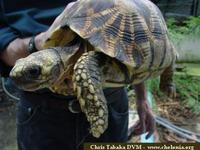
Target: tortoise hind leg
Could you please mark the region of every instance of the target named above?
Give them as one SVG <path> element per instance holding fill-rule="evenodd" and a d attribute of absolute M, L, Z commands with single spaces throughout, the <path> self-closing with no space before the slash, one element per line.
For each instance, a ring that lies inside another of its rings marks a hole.
<path fill-rule="evenodd" d="M 81 56 L 77 62 L 74 67 L 73 81 L 74 85 L 74 89 L 77 94 L 77 97 L 79 101 L 82 110 L 86 115 L 87 119 L 89 122 L 91 126 L 91 132 L 94 137 L 99 137 L 106 129 L 108 125 L 108 116 L 106 100 L 103 92 L 102 85 L 102 77 L 101 68 L 99 65 L 99 59 L 95 58 L 97 57 L 96 53 L 94 51 L 86 53 L 85 53 Z"/>
<path fill-rule="evenodd" d="M 165 71 L 161 74 L 160 79 L 160 90 L 164 93 L 169 97 L 171 98 L 175 98 L 176 96 L 176 91 L 175 86 L 173 82 L 174 65 L 174 64 L 171 65 L 171 66 L 164 70 Z"/>

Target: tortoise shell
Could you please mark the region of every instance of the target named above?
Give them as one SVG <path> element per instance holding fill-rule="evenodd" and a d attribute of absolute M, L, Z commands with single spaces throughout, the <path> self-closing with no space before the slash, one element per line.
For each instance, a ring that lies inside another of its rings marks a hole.
<path fill-rule="evenodd" d="M 75 91 L 81 107 L 91 125 L 91 131 L 94 137 L 98 137 L 104 132 L 108 124 L 108 112 L 105 97 L 103 93 L 103 87 L 106 82 L 107 87 L 120 86 L 127 84 L 139 84 L 151 76 L 160 74 L 164 71 L 163 75 L 161 75 L 161 87 L 167 91 L 172 91 L 172 81 L 174 57 L 174 49 L 168 38 L 165 22 L 158 8 L 151 2 L 147 0 L 79 0 L 72 4 L 71 7 L 67 7 L 58 18 L 58 22 L 50 27 L 49 31 L 52 31 L 45 43 L 44 48 L 53 47 L 44 51 L 37 52 L 19 61 L 12 71 L 12 76 L 17 80 L 21 79 L 21 87 L 26 87 L 32 90 L 48 86 L 53 92 L 66 95 L 69 90 L 67 84 L 66 79 L 72 79 Z M 31 82 L 32 80 L 22 77 L 29 68 L 34 69 L 34 66 L 44 69 L 39 76 L 41 80 L 35 80 L 35 82 Z M 145 92 L 141 92 L 142 98 Z M 103 80 L 103 76 L 108 77 Z M 58 59 L 58 63 L 54 62 Z M 105 64 L 101 63 L 106 62 Z"/>
<path fill-rule="evenodd" d="M 165 22 L 159 10 L 153 3 L 148 0 L 81 0 L 77 0 L 71 7 L 67 7 L 61 19 L 60 23 L 52 32 L 46 41 L 44 46 L 45 48 L 59 46 L 64 46 L 72 40 L 77 34 L 85 40 L 86 40 L 94 47 L 96 51 L 100 51 L 111 57 L 115 58 L 121 62 L 132 67 L 140 66 L 145 63 L 150 65 L 149 58 L 151 54 L 152 47 L 156 47 L 154 46 L 155 41 L 161 41 L 162 45 L 167 38 L 167 30 Z"/>

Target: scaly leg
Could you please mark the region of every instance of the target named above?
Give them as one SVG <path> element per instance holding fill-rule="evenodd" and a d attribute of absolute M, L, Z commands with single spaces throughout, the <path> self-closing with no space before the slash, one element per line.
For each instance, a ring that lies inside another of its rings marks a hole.
<path fill-rule="evenodd" d="M 100 63 L 98 58 L 98 54 L 92 51 L 92 52 L 85 53 L 81 56 L 77 62 L 74 67 L 73 81 L 74 85 L 74 90 L 76 91 L 79 102 L 82 110 L 86 115 L 87 119 L 89 122 L 91 126 L 91 132 L 94 137 L 98 137 L 107 129 L 108 123 L 108 113 L 106 100 L 103 91 L 102 87 L 103 77 L 102 75 Z"/>
<path fill-rule="evenodd" d="M 173 64 L 165 70 L 164 71 L 161 75 L 160 78 L 160 90 L 165 93 L 168 97 L 173 98 L 177 97 L 176 96 L 176 90 L 175 86 L 173 82 L 173 76 L 174 68 L 174 64 Z"/>

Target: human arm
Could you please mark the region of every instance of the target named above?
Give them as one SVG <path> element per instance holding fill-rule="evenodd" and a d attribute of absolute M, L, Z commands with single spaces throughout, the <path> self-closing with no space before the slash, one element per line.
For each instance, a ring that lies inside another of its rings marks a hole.
<path fill-rule="evenodd" d="M 132 135 L 140 135 L 147 132 L 146 139 L 147 139 L 152 135 L 155 130 L 155 121 L 154 116 L 152 110 L 149 105 L 147 100 L 147 96 L 144 83 L 141 83 L 134 86 L 134 87 L 136 95 L 136 106 L 139 118 L 139 121 L 133 126 L 131 130 L 132 130 Z"/>
<path fill-rule="evenodd" d="M 29 52 L 27 50 L 29 42 L 31 38 L 32 37 L 28 37 L 26 38 L 17 38 L 10 42 L 6 48 L 1 53 L 0 58 L 6 65 L 10 66 L 14 66 L 15 62 L 20 58 L 21 58 L 25 57 L 29 55 Z M 43 39 L 45 35 L 44 36 L 45 32 L 44 32 L 35 36 L 35 45 L 37 49 L 38 50 L 42 50 L 42 44 L 43 44 L 41 39 Z"/>
<path fill-rule="evenodd" d="M 8 76 L 9 70 L 10 72 L 11 66 L 6 64 L 8 63 L 7 62 L 10 58 L 8 57 L 4 54 L 3 53 L 6 48 L 10 42 L 11 42 L 17 38 L 19 37 L 17 36 L 19 36 L 17 31 L 12 29 L 8 24 L 7 25 L 6 19 L 4 15 L 3 9 L 0 9 L 0 70 L 1 76 L 5 76 L 4 77 Z M 2 3 L 0 3 L 1 8 L 3 8 Z M 5 60 L 7 61 L 4 61 Z"/>
<path fill-rule="evenodd" d="M 29 54 L 27 50 L 29 42 L 31 38 L 31 37 L 22 38 L 15 36 L 12 37 L 14 38 L 9 41 L 3 43 L 5 43 L 4 46 L 2 46 L 3 51 L 1 52 L 0 59 L 1 60 L 7 65 L 10 66 L 14 66 L 15 63 L 17 59 L 28 56 Z M 66 9 L 72 5 L 74 3 L 70 3 L 64 10 L 60 15 L 58 15 L 54 21 L 48 29 L 49 30 L 47 30 L 36 35 L 34 39 L 35 46 L 37 50 L 41 50 L 43 49 L 42 47 L 45 41 L 47 36 L 49 36 L 50 33 L 51 35 L 52 30 L 53 30 L 57 27 L 63 16 Z M 7 32 L 10 34 L 11 31 Z"/>

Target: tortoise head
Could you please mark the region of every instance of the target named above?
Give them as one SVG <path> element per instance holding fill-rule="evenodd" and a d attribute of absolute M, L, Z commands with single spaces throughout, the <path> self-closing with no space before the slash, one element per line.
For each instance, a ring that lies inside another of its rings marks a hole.
<path fill-rule="evenodd" d="M 58 79 L 64 68 L 62 60 L 60 56 L 59 51 L 57 48 L 49 48 L 51 49 L 46 49 L 32 54 L 25 58 L 20 58 L 22 59 L 17 60 L 15 65 L 11 71 L 10 74 L 11 79 L 15 82 L 18 87 L 24 90 L 30 91 L 37 90 L 39 89 L 48 87 L 54 83 Z"/>

